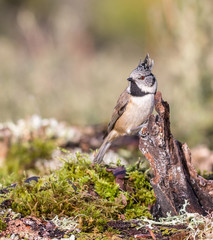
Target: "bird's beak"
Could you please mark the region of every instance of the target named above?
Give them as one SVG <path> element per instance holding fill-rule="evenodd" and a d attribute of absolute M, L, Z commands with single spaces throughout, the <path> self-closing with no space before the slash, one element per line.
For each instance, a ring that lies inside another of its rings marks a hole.
<path fill-rule="evenodd" d="M 133 81 L 133 78 L 130 77 L 126 79 L 129 81 Z"/>

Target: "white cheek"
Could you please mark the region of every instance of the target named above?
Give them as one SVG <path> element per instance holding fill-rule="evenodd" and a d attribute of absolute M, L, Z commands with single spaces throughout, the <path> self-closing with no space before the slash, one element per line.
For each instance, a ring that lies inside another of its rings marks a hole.
<path fill-rule="evenodd" d="M 126 90 L 127 90 L 128 93 L 130 93 L 130 84 L 129 84 Z"/>
<path fill-rule="evenodd" d="M 157 88 L 157 81 L 155 81 L 154 85 L 151 87 L 145 85 L 145 82 L 142 82 L 141 80 L 136 82 L 138 86 L 142 91 L 151 93 L 155 93 Z"/>

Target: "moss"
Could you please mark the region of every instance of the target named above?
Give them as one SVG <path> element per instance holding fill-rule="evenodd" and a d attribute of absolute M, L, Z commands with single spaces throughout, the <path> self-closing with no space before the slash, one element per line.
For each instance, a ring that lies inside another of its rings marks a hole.
<path fill-rule="evenodd" d="M 64 165 L 60 170 L 56 171 L 50 176 L 41 178 L 38 182 L 33 181 L 29 183 L 20 182 L 15 189 L 7 194 L 7 198 L 12 199 L 12 209 L 16 212 L 18 212 L 25 216 L 29 215 L 39 217 L 43 217 L 48 219 L 52 219 L 56 216 L 61 217 L 72 217 L 76 219 L 79 228 L 86 232 L 90 232 L 94 231 L 101 232 L 106 228 L 107 221 L 121 219 L 121 215 L 128 219 L 143 216 L 150 216 L 147 207 L 155 201 L 154 195 L 148 180 L 146 176 L 140 171 L 135 168 L 131 168 L 127 169 L 127 176 L 125 181 L 128 186 L 129 191 L 122 191 L 115 182 L 115 178 L 111 172 L 106 171 L 106 167 L 100 166 L 92 166 L 90 161 L 87 155 L 76 153 L 76 155 L 62 158 Z M 123 204 L 122 199 L 126 198 L 126 204 Z"/>
<path fill-rule="evenodd" d="M 35 171 L 35 164 L 38 159 L 50 159 L 53 151 L 56 147 L 55 141 L 53 140 L 48 140 L 40 138 L 36 138 L 29 141 L 20 141 L 12 144 L 9 149 L 6 160 L 5 161 L 5 165 L 4 167 L 0 169 L 0 177 L 8 178 L 7 177 L 8 175 L 13 174 L 12 180 L 13 179 L 19 179 L 23 178 L 23 175 L 25 170 L 34 169 L 34 173 Z"/>
<path fill-rule="evenodd" d="M 22 142 L 14 143 L 11 147 L 8 154 L 7 160 L 9 173 L 13 171 L 14 171 L 14 167 L 16 167 L 16 169 L 20 169 L 20 167 L 27 169 L 34 167 L 35 161 L 38 159 L 47 159 L 51 158 L 51 155 L 56 146 L 55 147 L 54 141 L 50 140 L 40 139 L 33 139 L 33 140 L 26 142 Z M 16 166 L 14 166 L 14 162 L 16 163 Z"/>
<path fill-rule="evenodd" d="M 120 240 L 124 239 L 117 236 L 114 234 L 113 233 L 113 237 L 111 233 L 102 234 L 98 233 L 92 233 L 88 234 L 87 232 L 87 234 L 83 233 L 78 233 L 80 234 L 76 234 L 76 239 L 81 240 L 113 240 L 111 239 L 116 240 Z"/>
<path fill-rule="evenodd" d="M 7 223 L 5 222 L 5 218 L 4 214 L 1 213 L 0 216 L 0 233 L 3 231 L 5 231 L 7 227 Z"/>
<path fill-rule="evenodd" d="M 3 231 L 5 231 L 7 227 L 7 223 L 1 219 L 0 220 L 0 232 Z"/>
<path fill-rule="evenodd" d="M 177 233 L 183 232 L 186 231 L 182 229 L 178 229 L 173 227 L 162 227 L 158 230 L 160 230 L 163 236 L 170 236 Z"/>
<path fill-rule="evenodd" d="M 209 172 L 205 171 L 201 174 L 200 170 L 199 172 L 198 170 L 198 174 L 205 178 L 205 179 L 209 180 L 213 180 L 213 172 Z"/>

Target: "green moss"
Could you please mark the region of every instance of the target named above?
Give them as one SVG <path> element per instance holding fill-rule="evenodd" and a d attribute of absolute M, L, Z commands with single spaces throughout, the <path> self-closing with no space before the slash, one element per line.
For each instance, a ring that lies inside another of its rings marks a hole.
<path fill-rule="evenodd" d="M 20 168 L 21 167 L 27 169 L 34 167 L 35 161 L 40 158 L 41 159 L 48 159 L 50 158 L 52 153 L 56 146 L 52 140 L 38 139 L 33 139 L 32 141 L 24 142 L 19 142 L 12 145 L 9 151 L 7 159 L 9 173 L 13 171 L 15 167 L 15 170 Z M 14 166 L 14 163 L 16 163 L 16 166 Z"/>
<path fill-rule="evenodd" d="M 7 223 L 2 220 L 0 220 L 0 232 L 3 231 L 5 231 L 7 227 Z"/>
<path fill-rule="evenodd" d="M 183 231 L 182 229 L 179 230 L 175 228 L 170 227 L 172 228 L 168 227 L 161 227 L 160 230 L 163 236 L 169 236 L 175 233 L 177 233 Z"/>
<path fill-rule="evenodd" d="M 112 237 L 108 237 L 104 234 L 96 233 L 88 233 L 90 234 L 86 233 L 88 234 L 82 233 L 78 233 L 80 234 L 76 234 L 76 239 L 81 240 L 111 240 L 112 238 Z M 113 234 L 113 238 L 115 240 L 122 240 L 121 238 L 117 237 L 116 238 Z"/>
<path fill-rule="evenodd" d="M 201 174 L 200 170 L 199 172 L 198 170 L 198 174 L 205 178 L 205 179 L 209 180 L 213 180 L 213 172 L 209 172 L 205 171 Z"/>
<path fill-rule="evenodd" d="M 0 233 L 3 231 L 5 231 L 7 227 L 7 223 L 4 221 L 4 217 L 0 216 Z"/>
<path fill-rule="evenodd" d="M 34 169 L 35 169 L 35 164 L 38 159 L 50 159 L 53 151 L 56 147 L 54 140 L 47 140 L 39 138 L 36 138 L 30 141 L 20 141 L 15 143 L 10 146 L 5 162 L 5 166 L 4 167 L 0 169 L 0 177 L 7 177 L 7 175 L 14 174 L 13 179 L 19 179 L 23 178 L 23 174 L 25 170 Z"/>
<path fill-rule="evenodd" d="M 120 219 L 122 214 L 127 219 L 143 216 L 150 216 L 147 207 L 155 201 L 154 195 L 146 175 L 134 168 L 127 169 L 127 176 L 125 180 L 125 185 L 129 187 L 127 192 L 120 189 L 118 184 L 115 183 L 115 178 L 111 172 L 106 171 L 106 167 L 100 166 L 92 166 L 90 161 L 87 155 L 76 153 L 76 156 L 63 157 L 64 165 L 60 170 L 56 171 L 48 177 L 43 177 L 37 182 L 33 181 L 29 183 L 20 182 L 14 190 L 7 194 L 7 198 L 12 199 L 12 208 L 15 212 L 19 212 L 24 216 L 29 215 L 39 217 L 44 217 L 52 220 L 55 216 L 62 217 L 74 217 L 78 223 L 78 227 L 87 232 L 96 231 L 104 231 L 107 221 Z M 125 197 L 126 204 L 122 203 Z"/>

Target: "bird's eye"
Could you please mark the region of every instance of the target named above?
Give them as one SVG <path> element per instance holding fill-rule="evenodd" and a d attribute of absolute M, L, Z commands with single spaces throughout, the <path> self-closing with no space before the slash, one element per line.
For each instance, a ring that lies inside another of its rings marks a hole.
<path fill-rule="evenodd" d="M 146 77 L 142 76 L 138 79 L 144 80 L 145 78 Z"/>

